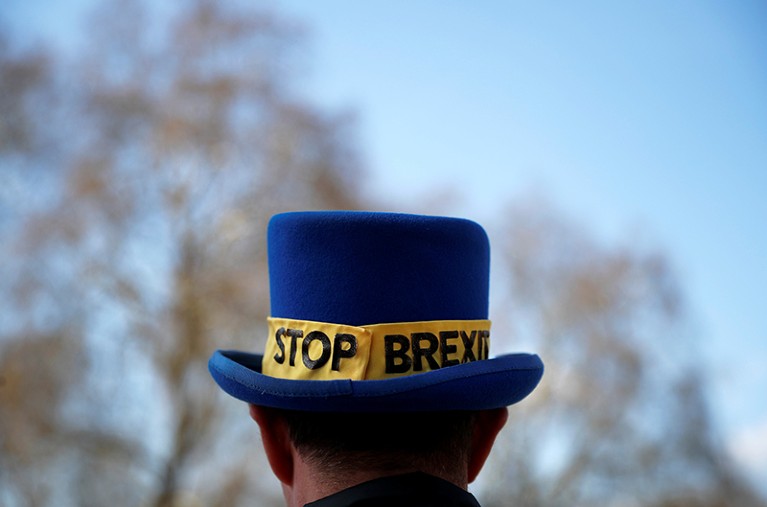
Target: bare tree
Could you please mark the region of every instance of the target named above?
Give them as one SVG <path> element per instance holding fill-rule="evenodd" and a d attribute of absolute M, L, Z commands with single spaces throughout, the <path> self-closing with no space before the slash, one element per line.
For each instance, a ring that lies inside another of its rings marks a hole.
<path fill-rule="evenodd" d="M 602 505 L 764 505 L 744 481 L 720 445 L 705 396 L 706 388 L 687 315 L 681 288 L 666 257 L 643 246 L 638 240 L 624 246 L 599 245 L 588 233 L 566 220 L 547 204 L 533 199 L 510 206 L 497 230 L 499 266 L 509 272 L 500 291 L 503 309 L 495 308 L 500 318 L 494 336 L 507 336 L 542 355 L 547 368 L 539 390 L 512 412 L 510 427 L 499 446 L 485 492 L 489 505 L 553 506 Z"/>
<path fill-rule="evenodd" d="M 153 10 L 137 1 L 106 2 L 91 20 L 86 52 L 69 59 L 44 48 L 34 53 L 14 52 L 8 43 L 0 44 L 0 140 L 0 159 L 17 191 L 3 195 L 3 237 L 2 295 L 7 312 L 0 329 L 0 446 L 0 502 L 16 505 L 84 505 L 179 505 L 192 496 L 210 504 L 235 505 L 259 483 L 246 459 L 259 455 L 238 444 L 247 415 L 230 413 L 235 404 L 218 393 L 206 370 L 207 357 L 218 347 L 260 348 L 268 300 L 263 233 L 266 221 L 274 212 L 291 209 L 355 208 L 351 191 L 359 172 L 350 116 L 325 114 L 303 101 L 295 89 L 295 49 L 302 43 L 300 29 L 265 11 L 201 0 L 170 13 Z"/>

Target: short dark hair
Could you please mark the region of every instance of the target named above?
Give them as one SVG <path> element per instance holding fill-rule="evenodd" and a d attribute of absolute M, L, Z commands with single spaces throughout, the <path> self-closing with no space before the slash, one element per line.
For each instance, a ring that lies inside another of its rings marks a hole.
<path fill-rule="evenodd" d="M 448 476 L 453 475 L 468 463 L 468 459 L 476 413 L 472 411 L 458 411 L 415 413 L 320 413 L 280 410 L 280 414 L 287 424 L 291 441 L 303 459 L 312 465 L 326 471 L 331 475 L 341 475 L 363 469 L 385 473 L 389 473 L 409 467 L 414 469 L 436 471 Z"/>

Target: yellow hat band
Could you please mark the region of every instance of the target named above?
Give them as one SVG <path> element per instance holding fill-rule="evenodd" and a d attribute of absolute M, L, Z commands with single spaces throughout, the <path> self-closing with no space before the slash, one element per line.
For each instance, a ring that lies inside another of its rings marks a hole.
<path fill-rule="evenodd" d="M 272 377 L 297 380 L 328 380 L 345 379 L 360 380 L 387 379 L 435 370 L 445 367 L 489 358 L 490 320 L 450 321 L 431 321 L 367 325 L 362 327 L 269 317 L 269 333 L 261 372 Z"/>

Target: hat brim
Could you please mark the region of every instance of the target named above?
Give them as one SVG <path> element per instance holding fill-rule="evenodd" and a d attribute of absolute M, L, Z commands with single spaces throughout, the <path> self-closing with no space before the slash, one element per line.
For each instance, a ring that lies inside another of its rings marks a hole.
<path fill-rule="evenodd" d="M 210 373 L 221 388 L 233 397 L 252 404 L 284 409 L 318 412 L 413 412 L 492 409 L 512 405 L 522 400 L 537 386 L 543 374 L 543 363 L 537 355 L 521 353 L 503 355 L 490 359 L 470 362 L 424 373 L 384 380 L 328 380 L 324 381 L 290 380 L 271 377 L 261 373 L 262 355 L 230 350 L 218 350 L 209 360 Z"/>

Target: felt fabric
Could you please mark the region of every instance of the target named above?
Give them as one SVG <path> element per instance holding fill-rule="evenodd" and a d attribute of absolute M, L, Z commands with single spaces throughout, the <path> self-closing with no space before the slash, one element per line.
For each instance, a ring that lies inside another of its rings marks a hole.
<path fill-rule="evenodd" d="M 333 380 L 321 381 L 280 379 L 261 374 L 262 356 L 238 351 L 217 351 L 209 361 L 209 370 L 221 388 L 229 394 L 245 402 L 282 409 L 327 412 L 396 412 L 492 409 L 511 405 L 520 401 L 534 389 L 543 374 L 543 363 L 537 355 L 520 353 L 503 355 L 496 358 L 453 366 L 430 372 L 384 380 Z"/>
<path fill-rule="evenodd" d="M 479 224 L 463 219 L 374 212 L 297 212 L 277 215 L 270 221 L 268 232 L 268 256 L 270 279 L 271 316 L 275 317 L 360 326 L 387 323 L 444 320 L 482 320 L 488 318 L 489 265 L 490 259 L 488 238 Z"/>

